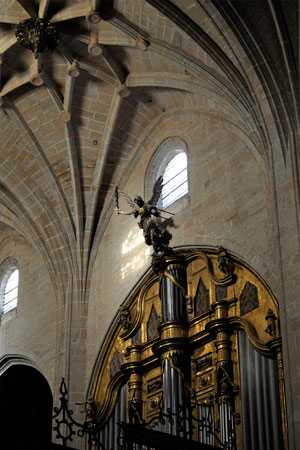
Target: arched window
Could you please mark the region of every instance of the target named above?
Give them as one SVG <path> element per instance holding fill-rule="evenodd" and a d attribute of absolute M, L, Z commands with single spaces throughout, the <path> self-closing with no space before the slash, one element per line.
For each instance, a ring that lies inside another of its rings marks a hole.
<path fill-rule="evenodd" d="M 12 309 L 16 308 L 18 300 L 19 275 L 19 271 L 15 262 L 10 259 L 8 259 L 2 263 L 0 274 L 0 302 L 1 314 L 5 314 Z"/>
<path fill-rule="evenodd" d="M 188 176 L 188 158 L 187 145 L 182 139 L 175 137 L 170 137 L 161 143 L 151 159 L 146 173 L 145 184 L 145 197 L 147 200 L 151 197 L 154 184 L 159 176 L 163 176 L 163 186 L 162 195 L 158 207 L 164 209 L 187 194 L 189 193 Z"/>
<path fill-rule="evenodd" d="M 164 209 L 181 197 L 188 193 L 187 163 L 187 156 L 185 152 L 180 152 L 174 157 L 172 159 L 167 165 L 164 172 L 163 177 L 162 204 L 162 208 Z"/>

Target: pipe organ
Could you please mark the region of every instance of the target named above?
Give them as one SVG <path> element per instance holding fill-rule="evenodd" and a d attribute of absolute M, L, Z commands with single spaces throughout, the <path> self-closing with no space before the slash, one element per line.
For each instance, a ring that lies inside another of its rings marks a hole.
<path fill-rule="evenodd" d="M 92 379 L 90 395 L 97 407 L 97 421 L 100 432 L 100 446 L 95 444 L 95 449 L 150 448 L 168 448 L 168 442 L 186 448 L 216 448 L 252 450 L 271 450 L 287 449 L 287 434 L 284 387 L 278 305 L 268 286 L 252 268 L 231 255 L 221 246 L 214 250 L 181 250 L 165 258 L 164 265 L 159 273 L 149 272 L 122 305 L 101 349 Z"/>

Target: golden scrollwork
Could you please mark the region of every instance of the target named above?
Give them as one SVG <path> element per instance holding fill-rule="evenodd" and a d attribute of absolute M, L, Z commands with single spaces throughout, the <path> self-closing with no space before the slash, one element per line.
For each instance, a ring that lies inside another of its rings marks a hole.
<path fill-rule="evenodd" d="M 130 296 L 126 304 L 127 308 L 131 307 L 133 311 L 133 317 L 132 322 L 126 331 L 121 334 L 122 339 L 126 340 L 136 333 L 137 329 L 141 324 L 142 319 L 144 310 L 144 302 L 146 294 L 150 287 L 158 281 L 158 276 L 152 272 L 146 278 L 137 295 L 135 292 Z"/>
<path fill-rule="evenodd" d="M 238 448 L 242 448 L 242 409 L 241 405 L 238 339 L 239 330 L 243 330 L 253 348 L 262 355 L 276 359 L 277 363 L 284 440 L 287 450 L 287 426 L 280 330 L 274 317 L 279 317 L 277 301 L 263 279 L 249 266 L 220 247 L 218 250 L 202 249 L 181 251 L 179 256 L 170 258 L 163 275 L 169 278 L 181 291 L 185 298 L 195 299 L 200 279 L 205 286 L 199 294 L 198 302 L 207 301 L 207 309 L 192 308 L 186 322 L 171 321 L 160 324 L 157 336 L 149 342 L 147 336 L 147 324 L 152 306 L 158 310 L 160 278 L 151 271 L 141 281 L 123 304 L 124 310 L 130 313 L 123 320 L 123 324 L 115 320 L 104 342 L 96 364 L 89 391 L 89 396 L 95 399 L 97 406 L 97 421 L 102 426 L 110 415 L 115 405 L 120 387 L 127 382 L 127 400 L 131 399 L 133 393 L 142 406 L 142 412 L 145 419 L 150 420 L 156 415 L 163 394 L 162 379 L 164 367 L 164 360 L 168 360 L 171 368 L 177 371 L 200 404 L 214 406 L 214 424 L 220 419 L 218 405 L 226 401 L 232 409 L 236 430 Z M 109 366 L 117 349 L 124 357 L 124 362 L 117 373 L 110 379 Z M 187 289 L 169 272 L 173 268 L 185 268 L 187 276 Z M 226 295 L 217 297 L 216 286 L 225 287 Z M 182 369 L 185 363 L 183 359 L 189 362 L 190 371 L 187 375 Z M 241 304 L 248 296 L 252 296 L 241 314 Z M 139 344 L 131 338 L 141 329 Z"/>

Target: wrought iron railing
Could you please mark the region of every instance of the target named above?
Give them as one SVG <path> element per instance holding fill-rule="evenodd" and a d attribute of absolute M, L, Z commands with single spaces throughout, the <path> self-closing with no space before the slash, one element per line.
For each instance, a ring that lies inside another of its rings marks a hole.
<path fill-rule="evenodd" d="M 165 432 L 165 428 L 168 423 L 173 428 L 172 439 L 176 437 L 195 442 L 193 439 L 194 432 L 197 428 L 199 434 L 207 437 L 205 447 L 213 449 L 215 445 L 224 450 L 236 450 L 236 439 L 234 429 L 229 429 L 228 438 L 226 442 L 222 442 L 216 432 L 212 408 L 209 405 L 197 402 L 195 393 L 186 390 L 185 394 L 183 397 L 183 403 L 178 405 L 177 411 L 172 411 L 171 408 L 165 408 L 162 394 L 158 407 L 158 413 L 147 422 L 142 418 L 140 401 L 135 398 L 135 391 L 128 405 L 128 413 L 130 425 L 135 427 L 135 430 L 155 430 L 154 436 L 159 427 L 162 435 L 168 436 Z M 89 450 L 93 448 L 98 448 L 101 450 L 114 450 L 112 449 L 106 449 L 100 439 L 100 428 L 96 421 L 96 414 L 90 414 L 89 420 L 80 423 L 74 419 L 72 410 L 68 408 L 67 388 L 63 377 L 60 388 L 61 395 L 60 400 L 61 403 L 60 407 L 55 407 L 53 418 L 56 424 L 53 428 L 56 432 L 56 438 L 62 441 L 63 445 L 72 442 L 75 436 L 82 437 L 87 436 Z M 119 444 L 118 446 L 119 450 L 137 450 L 141 448 L 139 443 L 136 444 L 131 437 L 128 442 L 125 433 L 120 433 Z M 208 408 L 208 413 L 199 418 L 199 411 L 203 408 Z M 127 424 L 120 424 L 120 431 L 125 429 Z M 214 444 L 206 446 L 207 442 Z M 199 449 L 201 447 L 198 439 Z M 138 432 L 135 437 L 138 438 Z M 144 435 L 141 431 L 140 435 Z"/>

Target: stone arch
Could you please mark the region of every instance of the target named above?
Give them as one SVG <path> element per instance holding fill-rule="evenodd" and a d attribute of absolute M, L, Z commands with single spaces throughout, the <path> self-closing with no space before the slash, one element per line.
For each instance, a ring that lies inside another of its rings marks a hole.
<path fill-rule="evenodd" d="M 51 442 L 52 418 L 52 406 L 53 400 L 51 390 L 47 381 L 37 367 L 30 359 L 17 355 L 10 355 L 3 357 L 0 361 L 0 390 L 1 402 L 0 415 L 2 427 L 1 440 L 3 447 L 15 450 L 22 448 L 46 448 Z"/>

